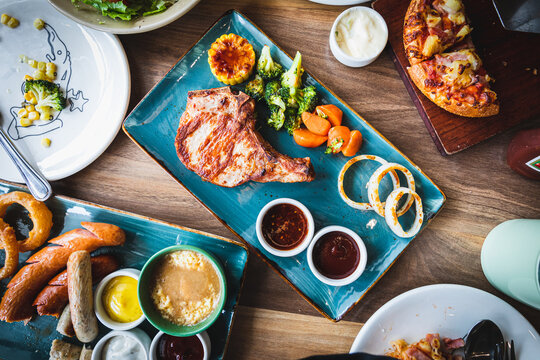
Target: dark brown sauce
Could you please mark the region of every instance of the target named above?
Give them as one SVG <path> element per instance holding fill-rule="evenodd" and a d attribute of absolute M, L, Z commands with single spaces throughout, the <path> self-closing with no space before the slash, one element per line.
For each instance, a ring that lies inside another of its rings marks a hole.
<path fill-rule="evenodd" d="M 280 250 L 290 250 L 298 246 L 304 239 L 308 231 L 307 220 L 302 210 L 295 206 L 290 204 L 279 204 L 270 208 L 264 216 L 262 222 L 262 233 L 264 238 L 270 246 Z"/>
<path fill-rule="evenodd" d="M 360 252 L 356 241 L 348 234 L 338 231 L 334 231 L 326 234 L 319 238 L 313 248 L 313 257 L 314 265 L 321 274 L 331 279 L 342 279 L 352 274 L 356 269 L 360 260 Z"/>
<path fill-rule="evenodd" d="M 159 339 L 157 350 L 157 356 L 159 360 L 203 360 L 204 356 L 204 351 L 202 343 L 197 336 L 183 337 L 177 337 L 164 334 Z"/>

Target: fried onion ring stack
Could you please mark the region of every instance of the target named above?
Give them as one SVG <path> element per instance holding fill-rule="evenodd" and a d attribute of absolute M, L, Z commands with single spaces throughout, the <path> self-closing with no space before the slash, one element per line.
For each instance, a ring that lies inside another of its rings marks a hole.
<path fill-rule="evenodd" d="M 343 167 L 338 177 L 338 191 L 343 200 L 351 207 L 361 210 L 373 210 L 379 215 L 385 218 L 386 223 L 395 234 L 400 237 L 407 238 L 415 236 L 419 231 L 423 222 L 423 208 L 420 196 L 416 193 L 415 181 L 411 172 L 405 167 L 396 163 L 390 163 L 380 157 L 373 155 L 359 155 L 349 160 Z M 343 183 L 346 171 L 355 163 L 362 160 L 371 160 L 379 162 L 382 165 L 374 171 L 367 184 L 369 203 L 356 202 L 350 199 L 345 192 Z M 393 185 L 393 190 L 387 198 L 385 202 L 381 202 L 379 192 L 379 186 L 381 181 L 387 174 L 390 175 Z M 415 219 L 410 229 L 405 231 L 397 219 L 409 210 L 413 203 L 415 203 Z M 399 179 L 395 170 L 402 172 L 405 176 L 408 187 L 401 187 Z M 407 197 L 402 207 L 398 210 L 398 204 L 400 200 L 406 193 Z"/>

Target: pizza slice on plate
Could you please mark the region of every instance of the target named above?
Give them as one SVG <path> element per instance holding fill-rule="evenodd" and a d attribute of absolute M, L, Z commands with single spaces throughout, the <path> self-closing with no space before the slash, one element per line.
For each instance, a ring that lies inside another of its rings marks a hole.
<path fill-rule="evenodd" d="M 405 51 L 411 65 L 424 61 L 441 52 L 464 39 L 471 32 L 471 28 L 465 14 L 465 10 L 461 0 L 412 0 L 405 16 L 403 36 Z"/>
<path fill-rule="evenodd" d="M 482 61 L 473 49 L 464 49 L 447 53 L 437 54 L 431 59 L 415 64 L 408 68 L 411 79 L 422 92 L 426 96 L 436 104 L 449 112 L 462 116 L 471 117 L 485 117 L 494 115 L 500 112 L 496 93 L 490 89 L 489 83 L 491 79 L 482 66 Z"/>

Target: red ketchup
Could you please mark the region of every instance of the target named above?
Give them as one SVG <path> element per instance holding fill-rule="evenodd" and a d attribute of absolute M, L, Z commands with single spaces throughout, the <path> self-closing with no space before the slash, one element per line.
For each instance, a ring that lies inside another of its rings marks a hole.
<path fill-rule="evenodd" d="M 308 231 L 307 220 L 301 209 L 291 204 L 284 203 L 276 205 L 270 208 L 264 216 L 262 222 L 262 234 L 267 243 L 274 248 L 281 250 L 291 250 L 298 246 L 304 239 Z"/>
<path fill-rule="evenodd" d="M 524 130 L 517 133 L 508 146 L 507 155 L 507 163 L 514 171 L 522 175 L 533 179 L 540 180 L 540 128 Z"/>
<path fill-rule="evenodd" d="M 356 241 L 349 235 L 340 231 L 334 231 L 323 235 L 315 244 L 313 250 L 313 261 L 315 266 L 320 273 L 330 279 L 342 279 L 347 277 L 353 273 L 358 266 L 360 259 L 360 252 Z"/>
<path fill-rule="evenodd" d="M 159 340 L 157 348 L 157 358 L 160 360 L 203 360 L 204 354 L 203 345 L 197 336 L 183 337 L 177 337 L 163 334 Z"/>

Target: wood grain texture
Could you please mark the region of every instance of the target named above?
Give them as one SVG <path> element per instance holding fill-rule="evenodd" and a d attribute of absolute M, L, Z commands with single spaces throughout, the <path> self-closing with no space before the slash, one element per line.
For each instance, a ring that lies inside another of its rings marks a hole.
<path fill-rule="evenodd" d="M 540 96 L 540 50 L 540 35 L 536 34 L 512 32 L 505 30 L 499 21 L 491 0 L 464 0 L 465 7 L 473 28 L 472 39 L 488 73 L 496 79 L 493 88 L 497 93 L 500 101 L 500 111 L 498 115 L 485 118 L 467 118 L 452 114 L 440 108 L 423 95 L 410 78 L 406 69 L 409 65 L 403 46 L 403 22 L 410 0 L 378 0 L 372 5 L 386 20 L 389 30 L 389 40 L 397 68 L 434 141 L 443 155 L 457 153 L 528 120 L 540 118 L 540 104 L 537 100 Z"/>
<path fill-rule="evenodd" d="M 480 264 L 480 250 L 486 234 L 501 221 L 517 218 L 540 218 L 540 183 L 526 179 L 512 172 L 505 163 L 506 148 L 515 129 L 451 157 L 441 158 L 431 139 L 394 66 L 389 52 L 385 52 L 372 64 L 364 68 L 352 69 L 338 63 L 331 54 L 327 40 L 333 21 L 345 7 L 326 6 L 303 0 L 236 1 L 204 0 L 184 17 L 165 27 L 148 33 L 120 37 L 129 59 L 132 78 L 131 110 L 176 61 L 227 9 L 235 8 L 244 13 L 291 55 L 297 50 L 302 52 L 305 67 L 367 120 L 432 178 L 449 197 L 441 213 L 411 245 L 382 279 L 344 319 L 336 325 L 325 319 L 255 255 L 250 258 L 244 287 L 228 353 L 226 359 L 297 359 L 310 353 L 323 353 L 347 350 L 360 326 L 350 328 L 347 321 L 363 323 L 381 306 L 394 297 L 415 287 L 436 283 L 456 283 L 477 287 L 499 296 L 517 308 L 540 331 L 540 312 L 505 296 L 491 287 L 483 275 Z M 232 234 L 121 132 L 106 152 L 86 169 L 66 179 L 52 183 L 55 192 L 233 238 Z M 346 335 L 324 337 L 319 335 L 346 328 Z M 540 126 L 540 120 L 535 120 L 530 126 Z"/>

